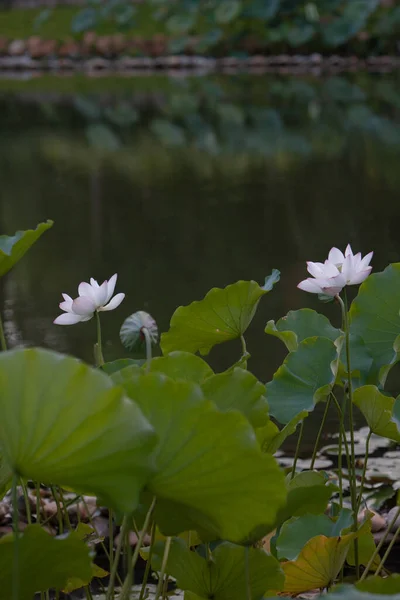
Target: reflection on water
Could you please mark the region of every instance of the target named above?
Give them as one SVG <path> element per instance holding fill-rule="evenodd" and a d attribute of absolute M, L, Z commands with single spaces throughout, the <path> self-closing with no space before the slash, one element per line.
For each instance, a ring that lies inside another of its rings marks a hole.
<path fill-rule="evenodd" d="M 56 224 L 2 284 L 1 293 L 9 342 L 36 344 L 71 353 L 91 362 L 95 323 L 90 322 L 64 328 L 53 325 L 62 291 L 74 295 L 79 282 L 92 276 L 101 280 L 119 272 L 118 291 L 126 291 L 127 298 L 118 310 L 104 315 L 105 356 L 109 361 L 125 353 L 117 337 L 121 322 L 131 313 L 141 308 L 153 314 L 163 332 L 176 306 L 202 297 L 212 286 L 224 286 L 239 279 L 262 280 L 274 267 L 282 271 L 282 282 L 262 300 L 257 316 L 246 336 L 252 358 L 249 366 L 262 381 L 270 379 L 286 353 L 281 342 L 262 333 L 267 320 L 282 317 L 288 310 L 309 306 L 328 314 L 339 326 L 339 311 L 296 289 L 296 283 L 305 277 L 305 259 L 322 260 L 332 245 L 344 246 L 350 240 L 355 250 L 374 251 L 375 271 L 400 258 L 398 229 L 400 206 L 398 201 L 400 133 L 400 81 L 392 77 L 379 78 L 363 75 L 357 80 L 336 77 L 328 80 L 288 79 L 263 76 L 177 82 L 142 92 L 138 81 L 124 82 L 129 89 L 99 89 L 89 96 L 68 91 L 30 91 L 0 96 L 1 231 L 9 233 L 51 217 Z M 231 343 L 211 351 L 210 360 L 214 367 L 221 370 L 239 357 L 241 344 Z M 307 429 L 313 430 L 312 415 Z"/>

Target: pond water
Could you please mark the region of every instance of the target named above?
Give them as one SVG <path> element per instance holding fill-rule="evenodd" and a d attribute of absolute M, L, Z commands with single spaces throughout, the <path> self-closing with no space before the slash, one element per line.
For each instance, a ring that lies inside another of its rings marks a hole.
<path fill-rule="evenodd" d="M 222 287 L 241 278 L 260 281 L 276 267 L 282 272 L 281 282 L 263 300 L 245 339 L 252 357 L 249 366 L 262 381 L 269 381 L 286 354 L 280 341 L 263 333 L 266 321 L 284 316 L 289 310 L 307 306 L 322 311 L 339 326 L 339 310 L 295 288 L 306 275 L 305 260 L 323 260 L 332 245 L 344 247 L 350 240 L 355 250 L 376 252 L 373 261 L 375 271 L 400 258 L 399 224 L 400 220 L 400 79 L 398 74 L 337 76 L 328 79 L 271 75 L 179 78 L 47 78 L 0 83 L 0 230 L 9 234 L 51 217 L 56 222 L 53 228 L 2 283 L 1 298 L 10 345 L 42 345 L 92 361 L 92 345 L 95 335 L 95 321 L 68 327 L 53 326 L 62 291 L 74 296 L 79 282 L 92 276 L 102 281 L 118 271 L 117 291 L 126 291 L 126 299 L 118 310 L 103 315 L 106 361 L 125 355 L 117 334 L 123 319 L 136 310 L 146 310 L 156 318 L 161 332 L 166 330 L 175 307 L 201 298 L 212 286 Z M 233 342 L 214 349 L 209 356 L 213 367 L 221 370 L 239 358 L 241 345 Z M 307 447 L 312 445 L 318 413 L 309 417 Z M 395 373 L 390 382 L 396 392 L 398 379 Z"/>

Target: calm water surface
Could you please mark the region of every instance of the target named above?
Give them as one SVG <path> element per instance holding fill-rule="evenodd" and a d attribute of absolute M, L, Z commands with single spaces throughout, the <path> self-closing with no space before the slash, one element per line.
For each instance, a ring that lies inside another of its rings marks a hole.
<path fill-rule="evenodd" d="M 62 291 L 74 296 L 79 282 L 92 276 L 102 281 L 118 271 L 117 291 L 126 291 L 126 299 L 119 309 L 103 316 L 106 360 L 126 355 L 117 336 L 122 321 L 135 310 L 146 310 L 155 317 L 162 332 L 166 330 L 175 307 L 201 298 L 212 286 L 222 287 L 243 278 L 261 281 L 275 267 L 283 273 L 280 284 L 262 300 L 258 312 L 246 336 L 251 358 L 249 366 L 262 381 L 269 381 L 286 354 L 280 341 L 263 333 L 267 320 L 280 318 L 290 310 L 308 306 L 324 312 L 339 326 L 338 308 L 323 304 L 295 287 L 306 276 L 305 260 L 324 260 L 331 245 L 344 247 L 350 240 L 355 251 L 374 251 L 374 270 L 380 270 L 390 262 L 400 260 L 400 121 L 400 80 L 395 76 L 376 77 L 363 75 L 356 79 L 342 77 L 329 80 L 281 78 L 266 76 L 171 82 L 142 91 L 139 82 L 127 80 L 110 91 L 107 85 L 74 82 L 36 84 L 1 93 L 0 190 L 0 229 L 9 234 L 51 217 L 56 225 L 2 283 L 1 294 L 7 334 L 11 345 L 41 345 L 92 361 L 92 345 L 95 335 L 95 321 L 68 327 L 53 326 Z M 216 370 L 225 368 L 240 356 L 240 345 L 233 342 L 214 349 L 209 358 Z M 310 444 L 315 427 L 312 415 L 308 423 Z"/>

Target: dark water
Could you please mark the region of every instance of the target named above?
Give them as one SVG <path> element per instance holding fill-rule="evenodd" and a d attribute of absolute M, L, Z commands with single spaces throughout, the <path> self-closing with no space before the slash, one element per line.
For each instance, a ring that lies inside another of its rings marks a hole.
<path fill-rule="evenodd" d="M 239 279 L 262 280 L 274 267 L 282 271 L 282 281 L 264 299 L 246 336 L 251 358 L 249 366 L 262 381 L 269 381 L 285 355 L 282 343 L 262 333 L 267 320 L 284 316 L 289 310 L 307 306 L 326 312 L 338 326 L 340 317 L 335 306 L 320 305 L 314 297 L 298 290 L 295 285 L 306 276 L 305 260 L 323 260 L 332 245 L 343 247 L 350 241 L 355 251 L 375 251 L 373 263 L 375 271 L 400 258 L 399 224 L 400 220 L 400 80 L 395 74 L 378 77 L 364 75 L 326 80 L 267 76 L 159 82 L 143 92 L 140 80 L 127 80 L 111 91 L 111 83 L 87 82 L 71 80 L 59 90 L 57 81 L 39 81 L 15 92 L 3 92 L 0 98 L 0 231 L 10 234 L 51 217 L 55 225 L 0 286 L 5 325 L 10 345 L 41 345 L 92 361 L 92 346 L 95 336 L 95 321 L 67 327 L 54 326 L 62 291 L 76 296 L 78 283 L 92 276 L 100 280 L 119 274 L 117 291 L 125 291 L 127 298 L 117 310 L 103 315 L 106 361 L 126 355 L 117 337 L 121 322 L 136 309 L 150 311 L 164 332 L 176 307 L 201 298 L 213 286 L 222 287 Z M 223 369 L 240 357 L 240 344 L 233 342 L 214 349 L 209 358 L 215 369 Z M 310 416 L 310 439 L 315 426 Z"/>

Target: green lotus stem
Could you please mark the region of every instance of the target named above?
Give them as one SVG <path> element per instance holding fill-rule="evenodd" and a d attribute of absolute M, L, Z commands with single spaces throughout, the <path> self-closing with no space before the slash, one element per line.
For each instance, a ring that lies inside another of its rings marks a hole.
<path fill-rule="evenodd" d="M 247 599 L 245 600 L 252 600 L 252 591 L 250 577 L 250 558 L 249 554 L 250 550 L 248 546 L 245 549 L 245 565 L 246 585 Z"/>
<path fill-rule="evenodd" d="M 102 349 L 102 341 L 101 324 L 100 320 L 99 311 L 95 311 L 96 316 L 97 334 L 97 342 L 95 346 L 95 353 L 96 365 L 98 368 L 104 365 L 104 361 Z"/>
<path fill-rule="evenodd" d="M 64 532 L 63 519 L 63 515 L 58 495 L 57 495 L 54 487 L 50 486 L 51 491 L 56 503 L 57 509 L 57 515 L 59 530 L 59 534 L 61 534 Z"/>
<path fill-rule="evenodd" d="M 172 537 L 167 537 L 166 539 L 163 557 L 158 583 L 154 600 L 159 600 L 163 586 L 163 582 L 166 571 L 167 563 L 172 540 Z"/>
<path fill-rule="evenodd" d="M 340 459 L 339 482 L 342 501 L 343 499 L 343 477 L 341 469 L 342 464 L 341 443 L 342 439 L 344 444 L 347 464 L 349 467 L 350 463 L 350 452 L 346 436 L 346 432 L 344 424 L 344 414 L 342 410 L 339 402 L 333 392 L 331 392 L 331 395 L 337 408 L 340 419 L 339 427 L 340 427 L 339 433 L 340 449 L 340 453 L 339 457 Z M 338 470 L 339 468 L 339 459 L 338 461 Z M 350 477 L 350 470 L 349 472 L 349 479 Z"/>
<path fill-rule="evenodd" d="M 114 596 L 114 588 L 116 575 L 121 554 L 123 542 L 124 542 L 126 533 L 129 531 L 128 524 L 128 519 L 126 515 L 124 515 L 122 523 L 119 538 L 115 554 L 115 557 L 112 563 L 111 569 L 110 576 L 106 598 L 106 600 L 111 600 Z"/>
<path fill-rule="evenodd" d="M 299 434 L 297 442 L 294 460 L 292 468 L 291 477 L 291 481 L 294 477 L 296 472 L 296 467 L 301 444 L 304 430 L 304 418 L 301 422 Z"/>
<path fill-rule="evenodd" d="M 372 434 L 372 430 L 370 430 L 367 436 L 366 441 L 366 445 L 365 458 L 364 462 L 362 475 L 360 488 L 359 495 L 357 502 L 357 515 L 359 511 L 361 506 L 364 487 L 366 475 L 367 466 L 369 455 L 369 449 L 370 441 Z"/>
<path fill-rule="evenodd" d="M 24 482 L 22 478 L 20 480 L 20 484 L 22 488 L 27 516 L 27 521 L 29 525 L 32 524 L 31 511 L 30 505 L 28 492 Z"/>
<path fill-rule="evenodd" d="M 146 370 L 147 374 L 150 370 L 150 368 L 152 357 L 152 341 L 150 333 L 147 327 L 142 327 L 142 331 L 144 335 L 146 344 Z"/>
<path fill-rule="evenodd" d="M 360 578 L 360 581 L 364 580 L 367 576 L 370 569 L 379 553 L 396 521 L 400 515 L 400 505 L 394 516 L 388 526 L 383 536 L 375 550 L 366 566 L 364 571 Z M 399 533 L 397 529 L 396 534 Z"/>
<path fill-rule="evenodd" d="M 90 590 L 90 588 L 87 584 L 87 586 L 83 586 L 85 587 L 85 591 L 86 599 L 89 600 L 93 600 L 93 597 Z"/>
<path fill-rule="evenodd" d="M 12 592 L 12 600 L 19 600 L 19 527 L 19 521 L 18 502 L 17 493 L 18 475 L 14 473 L 12 481 L 12 495 L 13 517 L 13 526 L 14 536 L 13 551 Z"/>
<path fill-rule="evenodd" d="M 0 340 L 2 352 L 7 350 L 7 344 L 4 332 L 3 324 L 1 314 L 1 310 L 0 313 Z"/>
<path fill-rule="evenodd" d="M 351 497 L 351 501 L 353 513 L 353 531 L 356 532 L 358 528 L 358 524 L 356 479 L 355 456 L 354 424 L 353 413 L 353 395 L 351 371 L 350 338 L 347 299 L 346 292 L 344 289 L 344 302 L 338 294 L 336 297 L 341 307 L 345 336 L 346 364 L 347 370 L 349 417 L 350 440 L 351 452 L 351 462 L 350 466 L 352 473 L 350 481 Z M 360 568 L 358 550 L 358 539 L 354 539 L 354 551 L 356 572 L 357 580 L 360 575 Z"/>
<path fill-rule="evenodd" d="M 41 498 L 40 491 L 40 483 L 38 482 L 36 482 L 36 521 L 39 525 L 40 523 L 41 504 L 40 500 Z"/>
<path fill-rule="evenodd" d="M 240 337 L 242 348 L 242 355 L 241 359 L 243 362 L 243 368 L 246 369 L 247 369 L 247 359 L 248 355 L 246 343 L 245 339 L 243 335 L 240 336 Z"/>
<path fill-rule="evenodd" d="M 88 506 L 86 502 L 82 496 L 82 502 L 84 505 L 86 509 L 89 521 L 89 522 L 95 533 L 99 538 L 101 537 L 94 523 Z M 107 559 L 109 560 L 109 555 L 108 550 L 105 545 L 103 540 L 100 540 L 100 545 L 105 554 Z M 116 573 L 116 578 L 120 586 L 124 585 L 118 573 Z"/>
<path fill-rule="evenodd" d="M 139 598 L 138 600 L 144 600 L 144 597 L 150 571 L 151 565 L 151 561 L 153 553 L 153 549 L 155 541 L 156 525 L 154 521 L 151 530 L 151 539 L 150 544 L 149 555 L 146 564 L 146 566 Z"/>
<path fill-rule="evenodd" d="M 130 568 L 128 575 L 125 580 L 123 585 L 119 600 L 127 600 L 129 596 L 130 590 L 130 579 L 129 575 L 134 569 L 139 556 L 140 550 L 146 533 L 148 529 L 151 518 L 156 504 L 156 497 L 154 497 L 147 513 L 145 519 L 142 530 L 139 535 L 132 558 Z"/>
<path fill-rule="evenodd" d="M 318 433 L 316 439 L 313 452 L 310 466 L 310 470 L 313 470 L 318 450 L 319 444 L 323 429 L 325 425 L 329 408 L 331 399 L 330 395 L 327 400 L 323 416 Z"/>
<path fill-rule="evenodd" d="M 376 570 L 374 574 L 377 577 L 384 566 L 384 565 L 400 533 L 400 525 L 396 530 L 392 539 Z"/>
<path fill-rule="evenodd" d="M 111 573 L 113 571 L 114 567 L 114 549 L 113 544 L 114 540 L 113 538 L 114 534 L 113 519 L 113 512 L 111 508 L 109 508 L 109 517 L 108 515 L 109 520 L 108 524 L 109 534 L 109 561 Z M 106 598 L 108 599 L 105 600 L 109 600 L 110 598 L 114 598 L 113 587 L 114 586 L 111 586 L 112 592 L 112 596 Z M 122 534 L 121 537 L 122 539 Z"/>
<path fill-rule="evenodd" d="M 64 513 L 65 521 L 67 529 L 71 531 L 72 529 L 68 511 L 66 505 L 61 487 L 58 487 L 58 491 L 61 501 Z"/>

